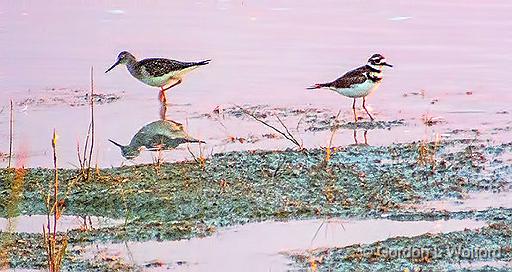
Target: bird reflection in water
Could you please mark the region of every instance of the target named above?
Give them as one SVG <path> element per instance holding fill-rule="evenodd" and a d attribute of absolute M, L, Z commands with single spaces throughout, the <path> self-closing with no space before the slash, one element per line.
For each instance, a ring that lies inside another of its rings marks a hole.
<path fill-rule="evenodd" d="M 357 130 L 355 129 L 354 128 L 353 133 L 354 144 L 358 145 L 359 143 L 357 137 Z M 366 130 L 364 130 L 364 135 L 363 133 L 364 141 L 364 145 L 368 145 L 367 134 L 368 131 Z"/>
<path fill-rule="evenodd" d="M 141 151 L 145 149 L 151 151 L 171 150 L 184 143 L 204 143 L 204 142 L 191 137 L 185 132 L 182 124 L 169 120 L 159 120 L 148 124 L 141 128 L 132 138 L 128 145 L 122 145 L 110 139 L 108 140 L 120 148 L 123 157 L 127 159 L 134 159 L 140 155 Z"/>

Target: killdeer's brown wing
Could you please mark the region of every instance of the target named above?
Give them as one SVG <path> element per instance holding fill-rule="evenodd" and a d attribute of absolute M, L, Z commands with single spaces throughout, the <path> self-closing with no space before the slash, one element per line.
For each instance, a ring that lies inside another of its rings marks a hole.
<path fill-rule="evenodd" d="M 356 69 L 350 71 L 346 73 L 334 81 L 330 83 L 328 87 L 333 87 L 337 89 L 347 88 L 351 88 L 354 85 L 363 83 L 368 79 L 367 77 L 367 73 L 371 71 L 370 70 L 367 66 L 363 66 Z"/>
<path fill-rule="evenodd" d="M 199 65 L 199 63 L 191 62 L 182 62 L 174 60 L 167 59 L 161 58 L 153 58 L 149 59 L 145 59 L 138 62 L 139 69 L 144 69 L 150 76 L 155 77 L 159 77 L 174 71 L 179 71 L 189 67 Z"/>

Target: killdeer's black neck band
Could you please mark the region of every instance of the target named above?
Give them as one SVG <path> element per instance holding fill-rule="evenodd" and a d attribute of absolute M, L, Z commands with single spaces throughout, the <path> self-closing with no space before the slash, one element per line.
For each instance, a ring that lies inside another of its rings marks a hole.
<path fill-rule="evenodd" d="M 367 64 L 366 67 L 372 72 L 376 72 L 380 73 L 382 71 L 378 69 L 373 67 L 372 66 Z"/>
<path fill-rule="evenodd" d="M 376 77 L 375 77 L 368 75 L 367 77 L 373 82 L 375 83 L 378 82 L 382 80 L 382 78 Z"/>

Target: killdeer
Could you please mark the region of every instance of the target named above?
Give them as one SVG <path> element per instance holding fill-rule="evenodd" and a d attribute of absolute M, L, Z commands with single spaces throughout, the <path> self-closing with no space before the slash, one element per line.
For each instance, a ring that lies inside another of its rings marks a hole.
<path fill-rule="evenodd" d="M 365 97 L 378 88 L 383 78 L 383 70 L 385 66 L 393 67 L 392 65 L 387 63 L 384 57 L 380 54 L 373 54 L 368 60 L 367 64 L 346 73 L 337 79 L 331 82 L 316 84 L 307 89 L 311 89 L 328 88 L 340 94 L 354 99 L 353 106 L 353 110 L 356 123 L 357 121 L 357 117 L 355 105 L 357 98 L 363 98 L 363 102 L 362 106 L 372 121 L 374 120 L 373 116 L 370 114 L 365 105 Z"/>
<path fill-rule="evenodd" d="M 118 56 L 116 62 L 104 73 L 107 73 L 115 67 L 120 64 L 126 65 L 128 70 L 132 76 L 147 85 L 160 88 L 160 100 L 165 103 L 166 99 L 165 91 L 181 83 L 183 78 L 186 74 L 200 66 L 208 64 L 211 60 L 206 60 L 198 62 L 184 62 L 162 58 L 151 58 L 138 61 L 136 59 L 132 54 L 126 51 L 122 51 Z"/>

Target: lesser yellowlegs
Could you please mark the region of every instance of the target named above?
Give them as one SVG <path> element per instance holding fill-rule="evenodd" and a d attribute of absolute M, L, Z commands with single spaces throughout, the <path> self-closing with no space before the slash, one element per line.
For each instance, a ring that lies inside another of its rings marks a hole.
<path fill-rule="evenodd" d="M 198 62 L 184 62 L 162 58 L 151 58 L 138 61 L 136 59 L 132 54 L 126 51 L 122 51 L 118 56 L 116 62 L 104 73 L 107 73 L 119 64 L 123 64 L 127 66 L 127 68 L 131 75 L 140 81 L 150 86 L 156 87 L 160 87 L 160 100 L 165 103 L 166 99 L 165 91 L 181 83 L 184 76 L 189 72 L 200 66 L 208 64 L 211 60 L 206 60 Z"/>
<path fill-rule="evenodd" d="M 367 64 L 346 73 L 337 79 L 331 82 L 316 84 L 307 89 L 311 89 L 328 88 L 340 94 L 354 99 L 353 106 L 353 110 L 356 123 L 357 121 L 356 107 L 355 109 L 356 98 L 363 98 L 363 108 L 373 122 L 374 117 L 370 114 L 365 105 L 365 97 L 378 88 L 383 78 L 383 70 L 385 66 L 393 67 L 392 65 L 387 63 L 384 57 L 380 54 L 373 54 L 368 60 Z"/>
<path fill-rule="evenodd" d="M 204 142 L 193 138 L 185 132 L 182 124 L 169 120 L 159 120 L 148 124 L 141 128 L 132 138 L 129 145 L 122 145 L 114 141 L 109 139 L 109 141 L 120 148 L 123 156 L 127 159 L 132 159 L 140 155 L 141 150 L 146 149 L 151 151 L 164 150 L 170 150 L 175 148 L 182 143 L 204 143 Z"/>

